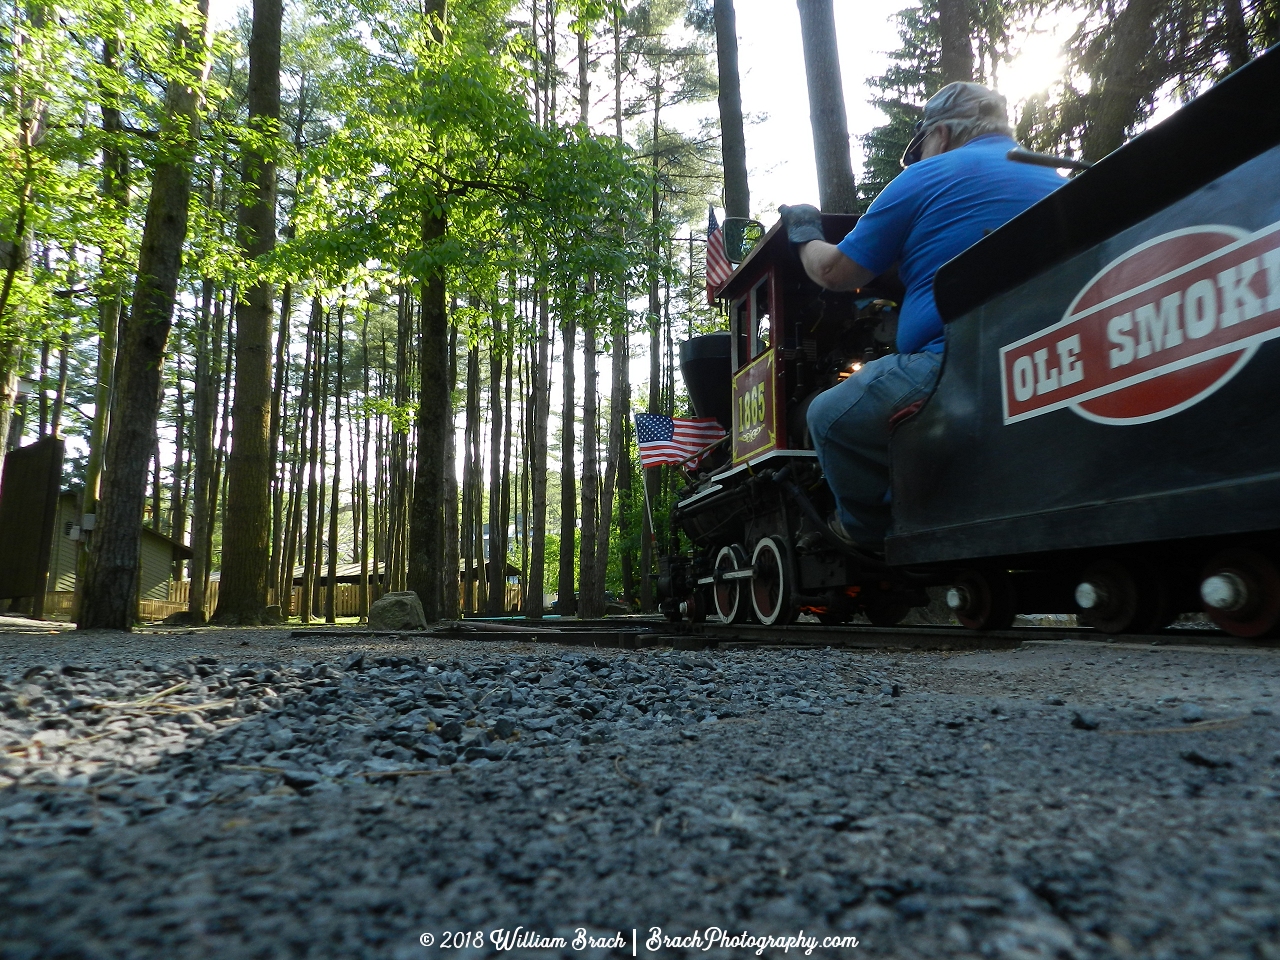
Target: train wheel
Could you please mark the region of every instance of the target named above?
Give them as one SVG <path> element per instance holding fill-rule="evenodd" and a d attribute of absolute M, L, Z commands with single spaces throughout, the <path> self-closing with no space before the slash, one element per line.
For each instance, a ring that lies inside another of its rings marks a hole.
<path fill-rule="evenodd" d="M 727 574 L 737 573 L 746 567 L 745 553 L 742 547 L 735 544 L 721 548 L 717 556 L 715 567 L 716 581 L 713 588 L 713 601 L 716 612 L 725 623 L 745 623 L 750 616 L 750 605 L 747 601 L 742 586 L 744 579 L 721 579 Z"/>
<path fill-rule="evenodd" d="M 1173 619 L 1170 589 L 1165 579 L 1157 570 L 1142 562 L 1123 562 L 1112 559 L 1106 559 L 1089 566 L 1074 592 L 1081 622 L 1107 633 L 1149 633 L 1168 625 Z"/>
<path fill-rule="evenodd" d="M 1251 549 L 1236 548 L 1223 551 L 1213 557 L 1204 569 L 1200 592 L 1205 611 L 1220 628 L 1237 637 L 1257 638 L 1275 634 L 1280 623 L 1280 572 L 1270 558 Z"/>
<path fill-rule="evenodd" d="M 886 600 L 867 604 L 864 609 L 864 613 L 872 625 L 879 627 L 888 627 L 897 625 L 909 614 L 912 609 L 911 605 L 902 601 Z"/>
<path fill-rule="evenodd" d="M 707 612 L 705 603 L 703 597 L 700 593 L 696 592 L 689 595 L 684 604 L 684 614 L 693 623 L 701 623 L 706 620 Z"/>
<path fill-rule="evenodd" d="M 969 569 L 961 572 L 947 591 L 947 604 L 960 622 L 967 628 L 975 630 L 1007 629 L 1012 625 L 1016 612 L 1016 603 L 1014 589 L 1007 572 L 1001 570 L 987 571 Z"/>
<path fill-rule="evenodd" d="M 764 625 L 786 624 L 794 622 L 798 614 L 798 610 L 793 603 L 789 569 L 785 559 L 785 544 L 777 537 L 769 536 L 761 539 L 754 549 L 752 561 L 754 572 L 751 583 L 751 596 L 752 606 L 759 622 Z"/>

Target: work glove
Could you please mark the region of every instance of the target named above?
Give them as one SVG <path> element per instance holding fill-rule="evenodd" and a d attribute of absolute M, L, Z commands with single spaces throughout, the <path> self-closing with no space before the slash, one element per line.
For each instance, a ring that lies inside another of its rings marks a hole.
<path fill-rule="evenodd" d="M 789 242 L 795 246 L 812 241 L 825 239 L 820 212 L 816 207 L 808 204 L 800 204 L 792 206 L 783 205 L 778 208 Z"/>

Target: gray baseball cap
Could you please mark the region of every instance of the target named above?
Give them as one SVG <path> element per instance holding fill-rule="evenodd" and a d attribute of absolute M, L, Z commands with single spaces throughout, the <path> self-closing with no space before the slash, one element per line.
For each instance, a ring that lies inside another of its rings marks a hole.
<path fill-rule="evenodd" d="M 984 117 L 998 119 L 1007 123 L 1007 101 L 1003 95 L 978 83 L 957 81 L 946 85 L 928 100 L 924 108 L 922 117 L 915 125 L 912 138 L 900 161 L 904 168 L 921 159 L 920 152 L 925 138 L 933 126 L 943 120 L 976 120 Z"/>

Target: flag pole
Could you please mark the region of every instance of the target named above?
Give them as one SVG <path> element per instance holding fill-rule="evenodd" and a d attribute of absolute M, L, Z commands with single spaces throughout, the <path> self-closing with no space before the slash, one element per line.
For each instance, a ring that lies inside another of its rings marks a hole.
<path fill-rule="evenodd" d="M 642 476 L 642 486 L 651 542 L 652 545 L 656 546 L 656 534 L 647 483 L 647 470 L 651 468 L 645 467 L 645 472 Z"/>
<path fill-rule="evenodd" d="M 680 461 L 677 465 L 683 468 L 691 462 L 696 460 L 706 455 L 729 439 L 728 433 Z"/>

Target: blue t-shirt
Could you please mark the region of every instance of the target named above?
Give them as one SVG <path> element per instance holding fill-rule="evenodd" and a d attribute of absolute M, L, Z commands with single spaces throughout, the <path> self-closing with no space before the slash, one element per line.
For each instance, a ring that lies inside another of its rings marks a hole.
<path fill-rule="evenodd" d="M 899 276 L 907 289 L 896 332 L 899 353 L 943 350 L 943 325 L 934 300 L 932 282 L 936 271 L 947 261 L 1066 182 L 1055 170 L 1008 160 L 1005 155 L 1017 144 L 1011 137 L 987 133 L 961 147 L 912 164 L 888 184 L 838 247 L 847 257 L 878 275 L 899 260 Z"/>

